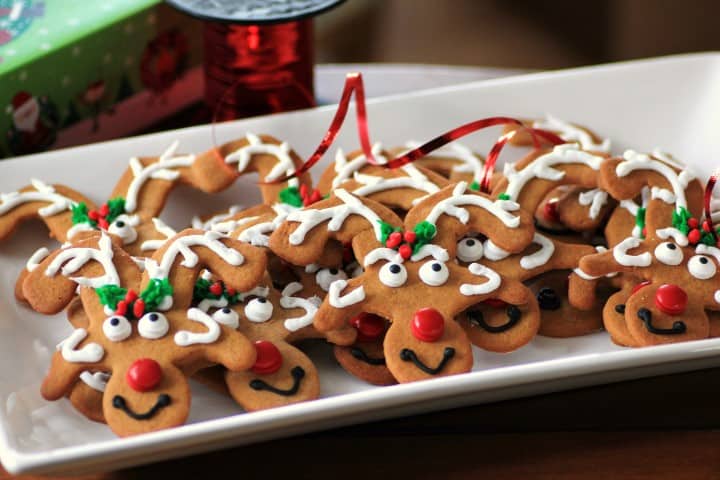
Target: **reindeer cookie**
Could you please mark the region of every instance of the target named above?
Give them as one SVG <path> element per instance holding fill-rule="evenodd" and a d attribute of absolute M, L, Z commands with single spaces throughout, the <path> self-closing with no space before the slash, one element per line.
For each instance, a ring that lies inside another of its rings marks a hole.
<path fill-rule="evenodd" d="M 455 141 L 446 147 L 436 150 L 431 154 L 417 159 L 413 164 L 438 173 L 452 182 L 465 181 L 472 189 L 477 190 L 482 180 L 484 165 L 484 159 L 467 146 Z M 390 151 L 395 155 L 404 153 L 409 149 L 414 149 L 422 144 L 418 142 L 411 141 L 406 143 L 404 147 L 395 148 Z"/>
<path fill-rule="evenodd" d="M 251 342 L 221 315 L 211 315 L 191 306 L 196 279 L 203 268 L 210 269 L 229 286 L 241 291 L 254 289 L 267 268 L 264 251 L 212 233 L 187 229 L 171 239 L 147 261 L 145 273 L 141 273 L 135 262 L 103 233 L 80 244 L 68 246 L 49 255 L 30 274 L 24 284 L 25 295 L 32 307 L 41 313 L 59 312 L 74 296 L 77 285 L 88 322 L 87 328 L 78 328 L 60 345 L 42 387 L 42 395 L 49 400 L 59 399 L 70 391 L 84 371 L 111 373 L 103 395 L 103 416 L 113 431 L 122 436 L 151 431 L 183 424 L 191 407 L 187 376 L 202 368 L 215 364 L 237 371 L 251 368 L 257 356 Z"/>
<path fill-rule="evenodd" d="M 547 130 L 554 133 L 567 142 L 577 143 L 584 150 L 591 152 L 603 153 L 608 154 L 611 150 L 611 140 L 602 138 L 588 128 L 561 120 L 561 119 L 548 114 L 545 119 L 531 120 L 524 120 L 523 123 L 529 127 Z M 505 127 L 504 132 L 516 130 L 518 131 L 510 140 L 511 144 L 519 146 L 528 146 L 533 144 L 533 138 L 526 129 L 518 129 L 518 125 L 509 125 Z"/>

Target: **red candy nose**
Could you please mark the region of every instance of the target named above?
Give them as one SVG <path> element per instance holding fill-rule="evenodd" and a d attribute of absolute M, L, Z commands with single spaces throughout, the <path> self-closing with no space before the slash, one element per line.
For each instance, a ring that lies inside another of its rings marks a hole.
<path fill-rule="evenodd" d="M 383 318 L 373 314 L 364 312 L 354 317 L 350 322 L 351 324 L 358 332 L 357 340 L 366 342 L 373 341 L 380 338 L 386 330 L 385 320 Z"/>
<path fill-rule="evenodd" d="M 678 315 L 683 313 L 687 307 L 688 297 L 682 288 L 673 284 L 663 284 L 657 289 L 655 297 L 655 305 L 664 313 L 670 315 Z"/>
<path fill-rule="evenodd" d="M 143 358 L 133 362 L 126 373 L 126 380 L 129 386 L 134 390 L 139 392 L 143 392 L 151 390 L 159 384 L 162 378 L 162 369 L 157 361 L 147 358 Z"/>
<path fill-rule="evenodd" d="M 419 340 L 427 342 L 433 342 L 437 340 L 443 335 L 444 329 L 444 318 L 438 311 L 432 308 L 424 308 L 417 311 L 412 319 L 411 330 L 414 336 Z"/>
<path fill-rule="evenodd" d="M 263 340 L 254 342 L 257 354 L 256 361 L 251 369 L 254 373 L 262 375 L 265 374 L 272 374 L 279 370 L 282 365 L 283 361 L 282 355 L 277 347 L 271 342 Z"/>

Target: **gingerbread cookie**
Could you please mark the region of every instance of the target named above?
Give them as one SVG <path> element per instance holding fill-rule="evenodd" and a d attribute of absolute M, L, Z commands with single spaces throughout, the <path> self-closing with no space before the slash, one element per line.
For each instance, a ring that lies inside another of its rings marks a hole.
<path fill-rule="evenodd" d="M 591 152 L 606 153 L 610 153 L 611 149 L 611 141 L 608 139 L 603 139 L 591 130 L 585 127 L 564 121 L 548 114 L 545 119 L 531 120 L 523 120 L 523 124 L 527 127 L 537 128 L 549 131 L 556 134 L 565 141 L 579 144 L 582 149 Z M 504 128 L 504 133 L 511 131 L 518 131 L 511 139 L 509 143 L 519 146 L 528 146 L 533 144 L 533 139 L 529 132 L 525 129 L 519 129 L 517 125 L 509 125 Z"/>

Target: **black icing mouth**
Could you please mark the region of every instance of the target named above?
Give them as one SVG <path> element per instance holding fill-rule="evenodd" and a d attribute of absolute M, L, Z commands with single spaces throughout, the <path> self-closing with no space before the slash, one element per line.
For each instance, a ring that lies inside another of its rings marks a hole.
<path fill-rule="evenodd" d="M 303 368 L 298 365 L 291 370 L 291 374 L 293 378 L 293 386 L 287 389 L 281 389 L 271 385 L 260 379 L 254 379 L 249 382 L 250 387 L 255 390 L 260 391 L 265 390 L 281 396 L 291 396 L 296 394 L 300 387 L 302 380 L 305 376 L 305 372 Z"/>
<path fill-rule="evenodd" d="M 450 360 L 454 357 L 456 352 L 454 348 L 450 347 L 446 347 L 443 352 L 443 357 L 435 368 L 429 367 L 418 358 L 415 352 L 411 349 L 405 348 L 400 351 L 400 358 L 404 361 L 410 361 L 420 370 L 430 375 L 435 375 L 441 372 Z"/>
<path fill-rule="evenodd" d="M 126 400 L 120 395 L 115 395 L 112 401 L 113 407 L 121 410 L 130 417 L 136 420 L 148 420 L 155 416 L 161 409 L 171 404 L 171 397 L 166 394 L 159 394 L 155 404 L 145 413 L 136 413 L 128 406 Z"/>
<path fill-rule="evenodd" d="M 385 358 L 375 358 L 371 357 L 364 351 L 360 348 L 356 347 L 351 347 L 350 352 L 353 357 L 358 360 L 366 363 L 373 366 L 382 366 L 386 365 Z"/>
<path fill-rule="evenodd" d="M 547 287 L 543 287 L 538 291 L 536 296 L 539 306 L 542 310 L 548 310 L 552 311 L 561 308 L 562 304 L 562 301 L 557 293 L 553 288 Z"/>
<path fill-rule="evenodd" d="M 478 310 L 472 310 L 467 312 L 467 315 L 470 321 L 471 325 L 482 328 L 483 329 L 490 333 L 501 333 L 513 328 L 520 320 L 521 316 L 521 312 L 515 305 L 509 305 L 506 310 L 506 314 L 509 320 L 504 324 L 497 326 L 490 326 L 484 319 L 482 312 Z"/>
<path fill-rule="evenodd" d="M 675 321 L 671 328 L 659 328 L 652 325 L 652 312 L 645 308 L 641 308 L 637 311 L 637 315 L 643 323 L 649 332 L 658 335 L 674 335 L 686 333 L 687 328 L 685 323 L 681 321 Z"/>

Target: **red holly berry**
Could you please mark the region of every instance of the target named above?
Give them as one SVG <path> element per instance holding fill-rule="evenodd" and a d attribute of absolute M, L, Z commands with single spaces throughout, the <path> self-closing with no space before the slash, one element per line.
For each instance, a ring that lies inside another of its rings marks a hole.
<path fill-rule="evenodd" d="M 98 226 L 102 229 L 107 230 L 109 226 L 109 224 L 105 218 L 100 218 L 97 220 Z"/>
<path fill-rule="evenodd" d="M 706 232 L 710 232 L 711 230 L 711 228 L 707 220 L 704 220 L 702 224 L 702 229 Z"/>
<path fill-rule="evenodd" d="M 223 290 L 223 285 L 219 282 L 215 282 L 209 287 L 209 291 L 214 295 L 218 296 L 222 294 Z"/>
<path fill-rule="evenodd" d="M 226 290 L 227 295 L 230 296 L 234 296 L 236 293 L 236 289 L 232 288 L 233 287 L 228 287 Z"/>
<path fill-rule="evenodd" d="M 315 189 L 310 197 L 310 204 L 315 203 L 321 200 L 322 198 L 322 196 L 318 190 L 316 188 L 316 191 Z"/>
<path fill-rule="evenodd" d="M 117 315 L 124 316 L 127 312 L 127 308 L 128 304 L 126 301 L 122 300 L 117 303 L 116 308 L 114 313 Z"/>
<path fill-rule="evenodd" d="M 417 238 L 417 234 L 413 231 L 406 231 L 403 236 L 405 242 L 410 243 L 410 244 L 415 243 L 415 242 Z"/>
<path fill-rule="evenodd" d="M 307 197 L 308 193 L 308 189 L 307 185 L 304 184 L 300 186 L 299 191 L 300 195 L 304 198 Z"/>
<path fill-rule="evenodd" d="M 103 204 L 99 209 L 98 211 L 100 216 L 105 217 L 109 214 L 109 208 L 108 204 Z"/>
<path fill-rule="evenodd" d="M 688 218 L 687 224 L 690 229 L 694 229 L 698 227 L 698 220 L 695 218 L 690 218 L 689 220 Z"/>
<path fill-rule="evenodd" d="M 124 301 L 127 303 L 131 303 L 137 299 L 138 297 L 137 293 L 133 290 L 132 289 L 128 290 L 125 296 Z"/>
<path fill-rule="evenodd" d="M 642 237 L 645 238 L 647 237 L 647 227 L 643 227 L 642 230 Z"/>
<path fill-rule="evenodd" d="M 140 318 L 144 314 L 145 308 L 145 304 L 144 300 L 140 299 L 138 299 L 134 302 L 133 307 L 133 314 L 136 318 Z"/>
<path fill-rule="evenodd" d="M 692 244 L 696 244 L 700 241 L 701 237 L 701 233 L 700 232 L 697 228 L 692 230 L 688 233 L 688 241 Z"/>
<path fill-rule="evenodd" d="M 92 221 L 93 220 L 97 221 L 100 216 L 97 210 L 92 210 L 88 212 L 88 219 L 89 217 Z"/>
<path fill-rule="evenodd" d="M 388 237 L 386 241 L 386 246 L 389 248 L 394 248 L 398 246 L 402 241 L 402 234 L 399 232 L 392 232 Z"/>
<path fill-rule="evenodd" d="M 409 259 L 412 255 L 412 250 L 411 246 L 407 244 L 404 244 L 399 247 L 398 252 L 401 256 L 405 260 Z"/>

